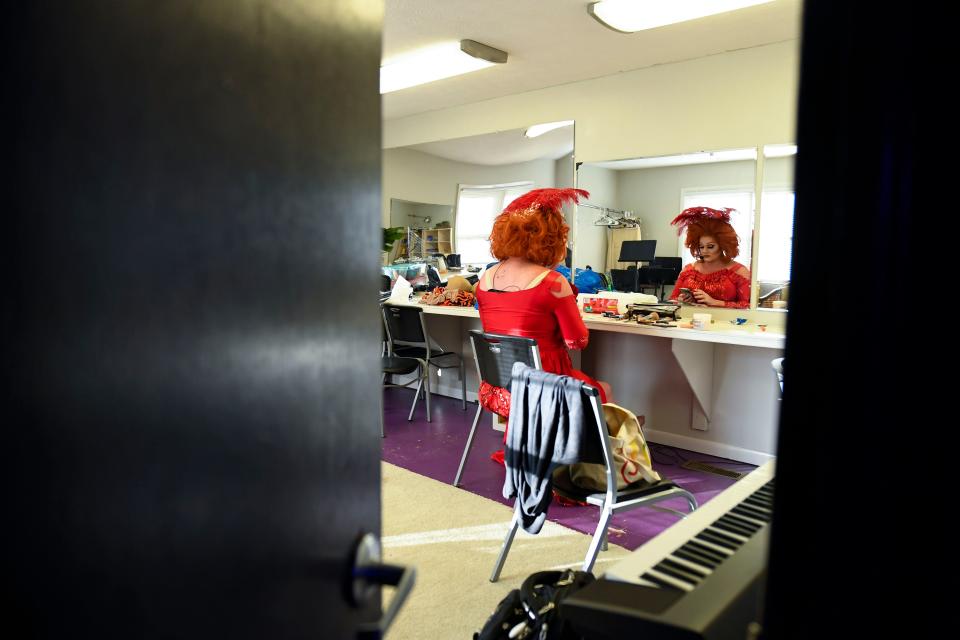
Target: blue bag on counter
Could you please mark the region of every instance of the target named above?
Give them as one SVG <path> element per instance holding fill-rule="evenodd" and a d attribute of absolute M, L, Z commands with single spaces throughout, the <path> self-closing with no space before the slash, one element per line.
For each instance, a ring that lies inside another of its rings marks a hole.
<path fill-rule="evenodd" d="M 576 269 L 576 273 L 574 283 L 580 293 L 595 293 L 607 290 L 606 286 L 603 279 L 599 273 L 595 272 L 588 266 L 586 269 Z"/>

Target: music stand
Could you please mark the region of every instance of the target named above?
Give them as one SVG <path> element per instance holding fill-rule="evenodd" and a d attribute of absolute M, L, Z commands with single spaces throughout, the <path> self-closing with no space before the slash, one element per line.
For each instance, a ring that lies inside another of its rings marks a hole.
<path fill-rule="evenodd" d="M 655 258 L 656 240 L 636 240 L 632 241 L 628 240 L 623 242 L 621 246 L 618 262 L 635 262 L 634 287 L 634 291 L 638 291 L 639 281 L 639 262 L 652 262 Z"/>

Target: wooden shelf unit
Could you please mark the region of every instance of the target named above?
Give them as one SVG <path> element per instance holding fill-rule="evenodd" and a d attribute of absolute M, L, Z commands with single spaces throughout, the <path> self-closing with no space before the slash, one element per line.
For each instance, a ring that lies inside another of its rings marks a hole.
<path fill-rule="evenodd" d="M 440 227 L 438 228 L 408 228 L 408 234 L 396 242 L 402 244 L 399 254 L 408 256 L 412 255 L 427 256 L 437 253 L 445 255 L 453 253 L 452 227 Z"/>

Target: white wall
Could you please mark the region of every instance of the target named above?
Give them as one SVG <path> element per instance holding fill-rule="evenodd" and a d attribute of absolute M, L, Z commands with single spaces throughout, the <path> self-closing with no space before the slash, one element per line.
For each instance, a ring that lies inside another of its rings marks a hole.
<path fill-rule="evenodd" d="M 389 148 L 524 127 L 533 123 L 574 119 L 577 161 L 596 161 L 671 154 L 709 149 L 743 148 L 766 144 L 794 142 L 798 75 L 798 41 L 794 40 L 624 73 L 386 121 L 384 125 L 383 146 Z"/>
<path fill-rule="evenodd" d="M 451 161 L 410 149 L 386 149 L 383 153 L 382 178 L 382 224 L 387 227 L 390 219 L 390 198 L 398 198 L 404 200 L 456 206 L 457 184 L 469 184 L 480 185 L 527 181 L 533 182 L 536 187 L 554 187 L 556 169 L 554 160 L 546 159 L 510 165 L 492 166 L 461 163 Z"/>
<path fill-rule="evenodd" d="M 764 188 L 777 187 L 794 187 L 794 166 L 795 156 L 782 157 L 765 159 L 763 180 Z"/>

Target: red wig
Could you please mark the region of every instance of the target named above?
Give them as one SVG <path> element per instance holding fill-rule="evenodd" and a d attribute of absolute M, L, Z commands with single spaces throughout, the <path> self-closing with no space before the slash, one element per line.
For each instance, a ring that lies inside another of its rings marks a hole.
<path fill-rule="evenodd" d="M 685 227 L 687 231 L 685 245 L 694 257 L 698 256 L 700 241 L 703 236 L 709 236 L 714 238 L 726 259 L 731 260 L 739 255 L 739 239 L 730 222 L 730 213 L 736 210 L 730 208 L 714 209 L 707 207 L 691 207 L 682 212 L 670 223 L 678 227 L 678 235 Z"/>
<path fill-rule="evenodd" d="M 492 255 L 501 260 L 513 257 L 520 257 L 549 268 L 553 267 L 565 259 L 569 229 L 560 210 L 565 201 L 579 202 L 579 197 L 589 197 L 588 192 L 578 189 L 561 189 L 534 189 L 511 202 L 495 220 L 490 237 Z"/>

